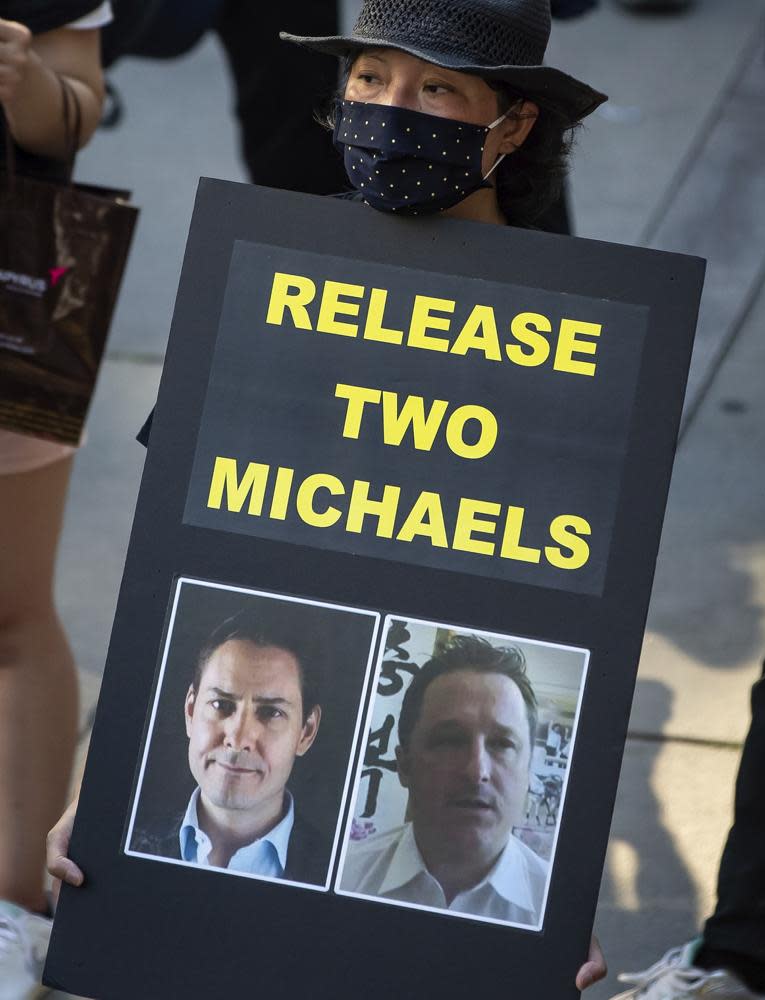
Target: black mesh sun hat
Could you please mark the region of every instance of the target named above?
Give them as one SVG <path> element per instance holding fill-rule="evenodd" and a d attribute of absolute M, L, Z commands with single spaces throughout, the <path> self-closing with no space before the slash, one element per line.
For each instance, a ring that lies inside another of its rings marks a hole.
<path fill-rule="evenodd" d="M 442 67 L 504 82 L 530 98 L 537 96 L 555 104 L 572 124 L 590 113 L 607 99 L 605 95 L 559 70 L 541 64 L 549 37 L 551 20 L 549 0 L 366 0 L 351 35 L 318 37 L 298 36 L 281 31 L 280 38 L 320 52 L 337 56 L 351 55 L 364 48 L 372 46 L 398 49 Z"/>

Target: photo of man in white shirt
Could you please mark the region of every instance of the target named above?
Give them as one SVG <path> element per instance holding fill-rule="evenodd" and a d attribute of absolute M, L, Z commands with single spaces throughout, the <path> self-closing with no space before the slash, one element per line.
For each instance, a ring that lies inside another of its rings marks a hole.
<path fill-rule="evenodd" d="M 398 780 L 408 792 L 407 820 L 404 825 L 350 846 L 340 881 L 341 891 L 529 926 L 540 923 L 549 864 L 513 835 L 513 827 L 522 820 L 537 722 L 537 703 L 521 650 L 514 646 L 498 647 L 473 634 L 456 635 L 419 670 L 404 695 L 398 726 L 399 744 L 396 749 Z"/>

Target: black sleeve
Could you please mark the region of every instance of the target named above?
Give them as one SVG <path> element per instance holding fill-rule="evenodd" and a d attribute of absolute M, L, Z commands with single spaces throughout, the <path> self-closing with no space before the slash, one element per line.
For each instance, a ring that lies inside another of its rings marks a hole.
<path fill-rule="evenodd" d="M 96 10 L 100 5 L 99 0 L 0 0 L 0 17 L 23 24 L 36 34 L 62 27 Z"/>

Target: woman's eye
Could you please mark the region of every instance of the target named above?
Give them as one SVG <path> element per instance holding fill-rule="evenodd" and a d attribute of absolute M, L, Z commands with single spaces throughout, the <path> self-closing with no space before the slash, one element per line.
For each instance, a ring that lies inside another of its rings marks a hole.
<path fill-rule="evenodd" d="M 450 88 L 443 84 L 437 83 L 433 83 L 424 85 L 424 90 L 430 94 L 445 94 L 454 92 Z"/>
<path fill-rule="evenodd" d="M 361 81 L 370 85 L 376 83 L 378 78 L 372 73 L 361 72 L 357 74 L 357 79 Z"/>

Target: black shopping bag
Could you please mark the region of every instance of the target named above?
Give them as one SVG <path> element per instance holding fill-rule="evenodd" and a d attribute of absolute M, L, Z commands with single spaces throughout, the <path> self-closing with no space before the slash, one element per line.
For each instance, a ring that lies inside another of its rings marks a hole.
<path fill-rule="evenodd" d="M 0 427 L 62 443 L 78 444 L 93 391 L 139 210 L 129 204 L 129 192 L 97 187 L 34 180 L 15 173 L 10 135 L 6 135 L 6 171 L 0 174 Z M 79 111 L 75 96 L 61 81 L 66 119 L 74 101 L 75 121 L 71 135 L 79 135 Z"/>

